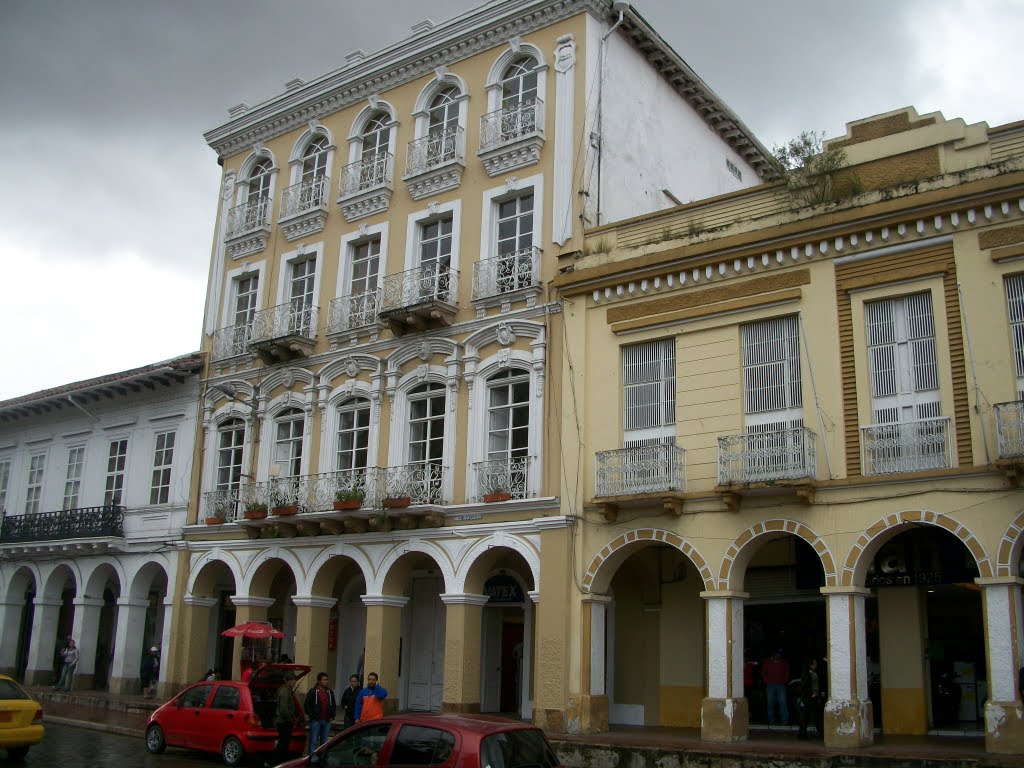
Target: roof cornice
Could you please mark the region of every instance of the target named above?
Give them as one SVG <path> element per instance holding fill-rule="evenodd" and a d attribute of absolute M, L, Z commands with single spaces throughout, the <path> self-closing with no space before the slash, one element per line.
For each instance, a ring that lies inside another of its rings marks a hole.
<path fill-rule="evenodd" d="M 222 157 L 230 156 L 256 143 L 268 140 L 378 94 L 505 42 L 583 12 L 604 19 L 611 13 L 612 0 L 498 0 L 440 24 L 430 30 L 398 42 L 345 67 L 334 71 L 300 87 L 276 96 L 204 134 L 206 141 Z"/>

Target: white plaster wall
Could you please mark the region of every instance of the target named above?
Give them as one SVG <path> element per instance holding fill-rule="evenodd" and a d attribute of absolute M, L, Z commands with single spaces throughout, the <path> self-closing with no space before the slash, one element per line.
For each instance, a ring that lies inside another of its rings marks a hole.
<path fill-rule="evenodd" d="M 597 188 L 597 174 L 588 175 L 591 203 L 599 193 L 601 214 L 599 225 L 671 207 L 675 204 L 661 190 L 668 189 L 682 204 L 756 185 L 759 181 L 756 171 L 710 129 L 706 123 L 628 41 L 622 33 L 614 32 L 606 42 L 607 50 L 603 67 L 595 67 L 603 73 L 601 120 L 602 148 L 600 189 Z M 737 180 L 726 166 L 727 159 L 740 169 L 743 180 Z M 596 46 L 595 38 L 590 38 L 591 46 Z"/>

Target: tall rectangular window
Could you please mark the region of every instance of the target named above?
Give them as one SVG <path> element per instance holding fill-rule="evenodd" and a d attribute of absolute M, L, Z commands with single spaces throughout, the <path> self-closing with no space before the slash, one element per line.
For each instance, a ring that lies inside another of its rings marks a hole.
<path fill-rule="evenodd" d="M 84 446 L 77 446 L 69 449 L 68 454 L 68 462 L 62 509 L 66 510 L 78 508 L 79 503 L 80 488 L 83 471 L 85 450 Z"/>
<path fill-rule="evenodd" d="M 150 504 L 166 504 L 169 500 L 175 436 L 174 431 L 156 434 L 154 458 L 154 464 L 151 487 Z"/>
<path fill-rule="evenodd" d="M 363 398 L 355 398 L 344 403 L 338 410 L 336 460 L 336 469 L 341 470 L 364 469 L 367 465 L 371 406 L 369 401 Z"/>
<path fill-rule="evenodd" d="M 498 203 L 497 214 L 497 257 L 496 270 L 497 288 L 499 292 L 506 292 L 533 285 L 534 207 L 534 194 L 530 192 Z"/>
<path fill-rule="evenodd" d="M 294 262 L 291 266 L 289 289 L 290 311 L 288 332 L 308 336 L 312 331 L 316 262 L 316 257 Z"/>
<path fill-rule="evenodd" d="M 443 301 L 449 301 L 450 274 L 453 240 L 453 216 L 443 218 L 422 224 L 420 229 L 419 250 L 419 265 L 421 272 L 419 282 L 421 299 L 431 298 Z"/>
<path fill-rule="evenodd" d="M 628 448 L 675 442 L 675 402 L 676 398 L 675 339 L 664 339 L 622 347 L 623 383 L 623 421 L 624 447 Z"/>
<path fill-rule="evenodd" d="M 11 460 L 4 460 L 0 462 L 0 513 L 5 512 L 10 480 Z"/>
<path fill-rule="evenodd" d="M 353 245 L 352 261 L 351 294 L 356 295 L 365 293 L 374 290 L 377 286 L 381 244 L 380 236 L 375 238 Z"/>
<path fill-rule="evenodd" d="M 1017 398 L 1024 401 L 1024 275 L 1014 275 L 1006 278 L 1005 282 L 1008 305 L 1008 312 L 1013 345 Z"/>
<path fill-rule="evenodd" d="M 37 454 L 30 457 L 25 510 L 25 514 L 34 514 L 41 511 L 41 505 L 46 459 L 46 454 Z"/>
<path fill-rule="evenodd" d="M 748 432 L 767 432 L 791 429 L 803 426 L 799 327 L 797 315 L 750 323 L 742 326 L 742 343 L 745 427 Z"/>
<path fill-rule="evenodd" d="M 244 327 L 251 325 L 256 308 L 258 289 L 258 274 L 235 280 L 234 325 Z"/>
<path fill-rule="evenodd" d="M 244 422 L 239 419 L 234 419 L 223 424 L 218 428 L 217 457 L 217 474 L 216 491 L 235 491 L 239 489 L 241 483 L 245 433 L 246 428 Z"/>
<path fill-rule="evenodd" d="M 122 499 L 128 444 L 128 439 L 111 440 L 109 447 L 104 499 L 104 506 L 118 505 L 122 504 Z"/>

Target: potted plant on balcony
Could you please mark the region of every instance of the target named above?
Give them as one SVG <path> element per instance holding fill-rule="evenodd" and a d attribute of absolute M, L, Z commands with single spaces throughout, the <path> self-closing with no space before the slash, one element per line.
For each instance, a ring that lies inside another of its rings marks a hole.
<path fill-rule="evenodd" d="M 396 495 L 383 498 L 382 505 L 386 508 L 404 508 L 410 506 L 411 502 L 411 496 L 407 495 Z"/>
<path fill-rule="evenodd" d="M 482 489 L 482 498 L 485 503 L 491 503 L 507 501 L 512 499 L 512 494 L 505 479 L 490 476 Z"/>
<path fill-rule="evenodd" d="M 365 493 L 363 490 L 352 488 L 337 490 L 332 507 L 336 510 L 355 510 L 360 508 L 365 498 Z"/>
<path fill-rule="evenodd" d="M 205 525 L 221 525 L 227 520 L 223 510 L 219 509 L 214 509 L 205 516 Z"/>
<path fill-rule="evenodd" d="M 270 510 L 273 515 L 278 516 L 291 516 L 297 514 L 298 507 L 288 495 L 284 489 L 273 487 L 270 493 Z"/>
<path fill-rule="evenodd" d="M 251 501 L 246 504 L 244 511 L 244 516 L 246 520 L 258 520 L 266 518 L 268 514 L 268 509 L 267 504 L 255 501 Z"/>

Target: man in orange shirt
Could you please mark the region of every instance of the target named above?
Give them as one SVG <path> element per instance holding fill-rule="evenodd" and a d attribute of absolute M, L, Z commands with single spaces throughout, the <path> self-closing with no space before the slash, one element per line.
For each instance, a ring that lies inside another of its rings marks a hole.
<path fill-rule="evenodd" d="M 358 695 L 356 701 L 355 719 L 357 723 L 380 719 L 384 716 L 383 703 L 389 693 L 378 682 L 378 675 L 372 672 L 367 675 L 367 685 Z"/>

